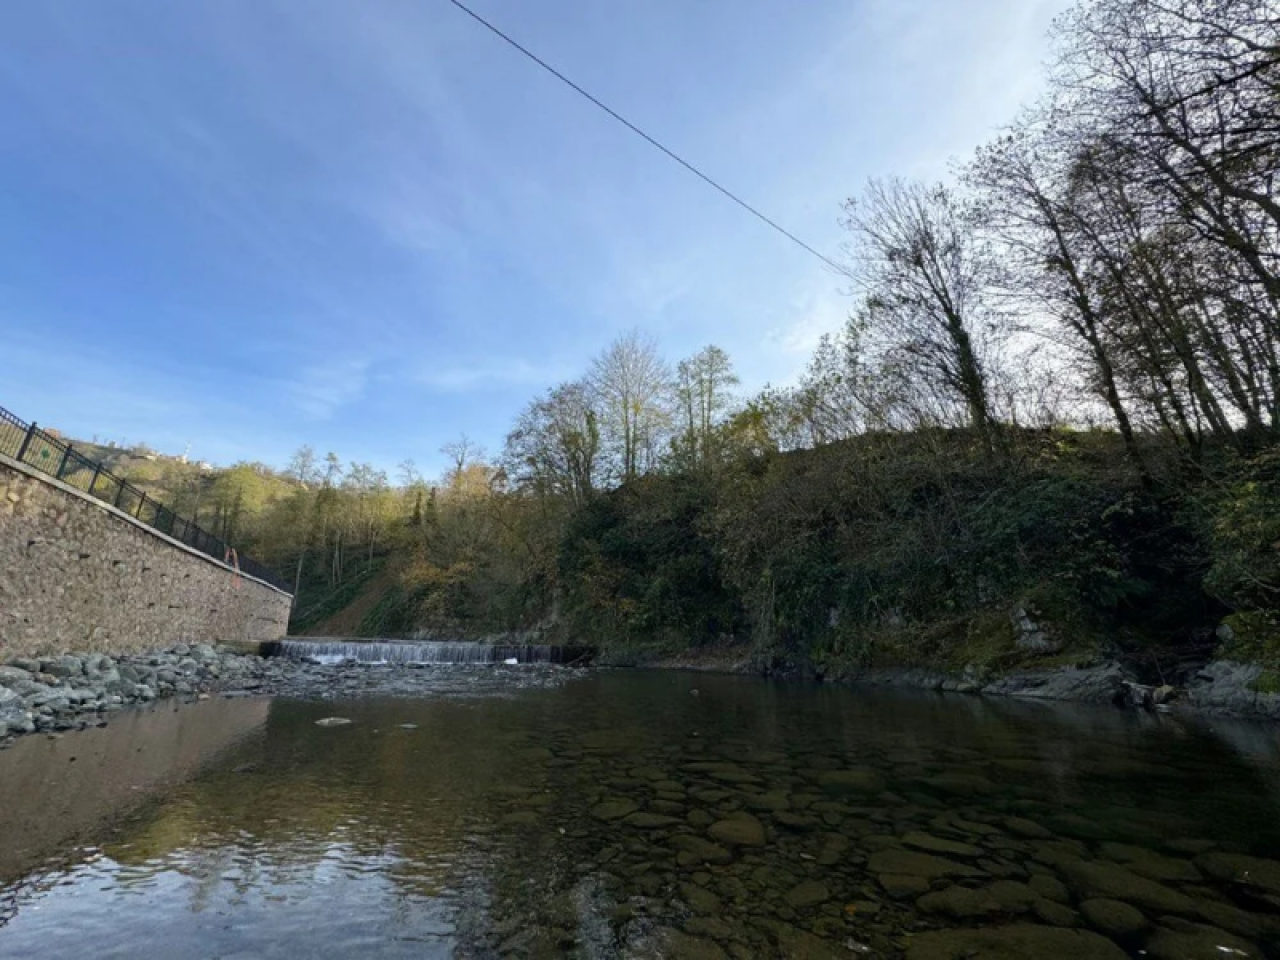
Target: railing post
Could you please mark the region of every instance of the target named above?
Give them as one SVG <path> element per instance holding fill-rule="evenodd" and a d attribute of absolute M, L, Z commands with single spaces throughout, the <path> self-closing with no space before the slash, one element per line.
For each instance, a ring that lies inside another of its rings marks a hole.
<path fill-rule="evenodd" d="M 144 491 L 140 496 L 139 502 L 134 515 L 136 519 L 140 520 L 141 516 L 142 508 L 147 499 L 147 497 Z"/>
<path fill-rule="evenodd" d="M 16 459 L 22 463 L 32 438 L 37 429 L 37 424 L 33 421 L 29 426 L 22 442 L 19 448 Z"/>
<path fill-rule="evenodd" d="M 64 470 L 72 451 L 71 445 L 67 443 L 57 469 L 54 475 L 56 479 L 61 480 L 63 475 Z"/>
<path fill-rule="evenodd" d="M 101 464 L 95 461 L 93 474 L 87 491 L 91 496 L 94 495 L 94 491 L 96 483 L 99 478 L 101 471 Z"/>
<path fill-rule="evenodd" d="M 124 481 L 117 477 L 115 478 L 118 485 L 117 493 L 112 504 L 118 509 L 119 509 L 126 487 Z"/>

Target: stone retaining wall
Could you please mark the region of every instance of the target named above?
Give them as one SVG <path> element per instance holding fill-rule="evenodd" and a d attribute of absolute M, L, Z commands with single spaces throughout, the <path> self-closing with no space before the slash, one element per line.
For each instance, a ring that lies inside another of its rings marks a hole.
<path fill-rule="evenodd" d="M 112 653 L 140 652 L 182 643 L 258 643 L 277 639 L 285 635 L 292 599 L 288 594 L 246 575 L 140 523 L 116 509 L 9 458 L 0 455 L 0 662 L 19 657 L 40 657 L 70 651 Z"/>

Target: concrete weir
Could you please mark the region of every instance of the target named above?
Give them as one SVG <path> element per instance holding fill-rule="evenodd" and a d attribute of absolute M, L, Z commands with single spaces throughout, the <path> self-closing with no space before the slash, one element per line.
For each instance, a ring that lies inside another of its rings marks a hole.
<path fill-rule="evenodd" d="M 519 663 L 579 664 L 588 662 L 596 654 L 593 648 L 572 646 L 495 644 L 480 642 L 363 640 L 331 638 L 294 638 L 263 644 L 262 649 L 264 655 L 331 663 L 347 661 L 400 664 L 496 664 L 514 660 Z"/>

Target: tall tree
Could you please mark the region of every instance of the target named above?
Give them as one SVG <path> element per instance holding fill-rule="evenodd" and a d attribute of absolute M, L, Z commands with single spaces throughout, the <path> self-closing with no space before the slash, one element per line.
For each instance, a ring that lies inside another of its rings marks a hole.
<path fill-rule="evenodd" d="M 616 474 L 623 483 L 631 480 L 654 465 L 671 421 L 670 411 L 671 375 L 653 339 L 636 329 L 616 339 L 593 363 L 588 378 L 593 406 L 599 410 L 601 433 L 607 448 L 614 458 Z"/>
<path fill-rule="evenodd" d="M 717 346 L 709 345 L 677 365 L 675 381 L 676 410 L 679 421 L 678 449 L 683 459 L 695 466 L 705 466 L 714 460 L 716 429 L 733 404 L 733 390 L 740 382 L 727 353 Z"/>
<path fill-rule="evenodd" d="M 993 424 L 990 383 L 985 354 L 1001 330 L 987 297 L 991 267 L 971 212 L 949 187 L 893 179 L 871 181 L 861 198 L 846 201 L 844 224 L 851 233 L 852 275 L 863 300 L 863 315 L 888 352 L 913 361 L 921 377 L 962 404 L 970 424 L 979 434 L 989 437 Z"/>
<path fill-rule="evenodd" d="M 522 413 L 507 438 L 504 463 L 517 488 L 545 495 L 564 497 L 576 504 L 584 503 L 593 493 L 599 480 L 600 436 L 598 417 L 591 403 L 591 392 L 583 382 L 569 382 L 553 388 L 544 396 L 530 403 Z"/>

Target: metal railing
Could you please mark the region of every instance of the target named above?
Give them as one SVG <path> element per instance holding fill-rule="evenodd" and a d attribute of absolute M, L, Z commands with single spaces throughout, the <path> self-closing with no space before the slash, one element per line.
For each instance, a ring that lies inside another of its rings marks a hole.
<path fill-rule="evenodd" d="M 231 545 L 177 514 L 127 481 L 113 474 L 99 463 L 84 456 L 69 444 L 41 429 L 34 422 L 29 424 L 0 406 L 0 453 L 45 473 L 123 511 L 142 523 L 248 575 L 264 581 L 288 593 L 292 593 L 291 585 L 261 563 L 237 553 Z"/>

